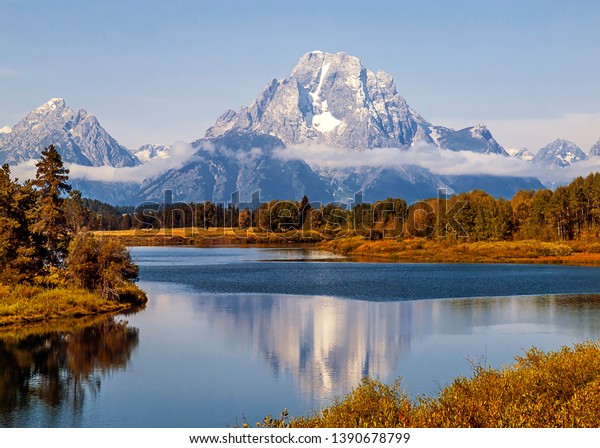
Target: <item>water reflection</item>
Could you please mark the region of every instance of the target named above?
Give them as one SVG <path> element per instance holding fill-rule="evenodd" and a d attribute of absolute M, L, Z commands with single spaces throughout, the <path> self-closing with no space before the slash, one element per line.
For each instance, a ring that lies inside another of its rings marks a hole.
<path fill-rule="evenodd" d="M 125 369 L 139 341 L 138 330 L 110 316 L 68 323 L 60 323 L 66 329 L 49 332 L 41 327 L 27 327 L 15 330 L 5 330 L 0 333 L 0 426 L 12 427 L 27 426 L 80 426 L 85 399 L 99 394 L 104 376 L 112 371 Z"/>
<path fill-rule="evenodd" d="M 485 355 L 485 360 L 495 366 L 510 363 L 515 356 L 534 345 L 546 350 L 586 339 L 598 339 L 600 335 L 600 296 L 548 296 L 431 300 L 404 302 L 369 302 L 338 299 L 329 297 L 268 295 L 197 295 L 188 299 L 210 325 L 209 333 L 226 343 L 244 344 L 270 367 L 273 376 L 291 375 L 303 393 L 313 403 L 319 403 L 345 393 L 367 375 L 388 380 L 404 375 L 412 392 L 433 393 L 435 384 L 442 384 L 461 373 L 468 374 L 468 357 L 479 358 Z"/>

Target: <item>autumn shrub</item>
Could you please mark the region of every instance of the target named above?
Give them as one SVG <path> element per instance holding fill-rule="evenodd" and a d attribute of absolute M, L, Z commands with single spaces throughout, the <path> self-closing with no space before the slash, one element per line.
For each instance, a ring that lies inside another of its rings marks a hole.
<path fill-rule="evenodd" d="M 76 236 L 69 246 L 68 269 L 69 275 L 75 284 L 87 290 L 99 292 L 104 299 L 119 300 L 121 291 L 129 301 L 137 295 L 141 297 L 143 293 L 139 294 L 133 294 L 134 286 L 132 282 L 138 279 L 138 267 L 133 262 L 130 254 L 122 244 L 115 240 L 107 238 L 103 239 L 94 238 L 92 234 L 84 232 Z"/>
<path fill-rule="evenodd" d="M 523 357 L 517 357 L 514 364 L 498 369 L 477 365 L 470 378 L 460 377 L 445 387 L 434 397 L 421 396 L 411 401 L 398 380 L 390 386 L 376 380 L 367 378 L 346 396 L 313 415 L 286 420 L 266 419 L 273 426 L 306 427 L 455 427 L 464 428 L 487 427 L 532 427 L 539 428 L 562 427 L 600 427 L 600 347 L 599 343 L 588 342 L 546 353 L 532 347 Z"/>

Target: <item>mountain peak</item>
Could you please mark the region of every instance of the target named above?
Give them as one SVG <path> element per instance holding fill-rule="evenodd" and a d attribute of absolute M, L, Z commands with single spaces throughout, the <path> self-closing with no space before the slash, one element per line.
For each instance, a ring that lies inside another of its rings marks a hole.
<path fill-rule="evenodd" d="M 62 98 L 53 98 L 48 101 L 35 109 L 34 108 L 34 112 L 42 113 L 46 113 L 67 108 L 66 101 Z"/>
<path fill-rule="evenodd" d="M 345 149 L 360 150 L 379 147 L 409 148 L 422 143 L 435 145 L 455 150 L 466 150 L 507 155 L 484 125 L 479 125 L 462 132 L 433 126 L 412 109 L 398 92 L 393 77 L 381 69 L 375 72 L 364 67 L 359 58 L 343 52 L 331 53 L 315 50 L 302 55 L 288 77 L 280 80 L 272 79 L 250 106 L 242 108 L 238 113 L 228 111 L 217 119 L 215 125 L 207 130 L 206 138 L 217 138 L 229 132 L 243 133 L 248 132 L 267 134 L 277 137 L 286 145 L 314 142 Z"/>
<path fill-rule="evenodd" d="M 561 138 L 555 140 L 539 150 L 535 155 L 532 160 L 534 162 L 549 166 L 565 167 L 587 158 L 586 154 L 574 143 L 568 140 Z"/>
<path fill-rule="evenodd" d="M 54 144 L 65 162 L 91 166 L 132 166 L 139 164 L 139 160 L 113 138 L 104 130 L 95 117 L 82 109 L 76 112 L 67 106 L 63 98 L 53 98 L 32 111 L 14 127 L 10 133 L 0 134 L 0 162 L 19 163 L 26 160 L 39 158 L 43 148 Z"/>
<path fill-rule="evenodd" d="M 241 132 L 255 132 L 269 134 L 279 138 L 287 145 L 312 141 L 350 149 L 365 149 L 375 147 L 408 147 L 420 139 L 432 143 L 431 139 L 425 136 L 428 123 L 408 107 L 405 100 L 397 93 L 392 77 L 383 71 L 373 72 L 363 67 L 358 58 L 342 52 L 332 53 L 313 51 L 302 55 L 288 78 L 272 80 L 250 106 L 242 108 L 239 113 L 225 112 L 207 132 L 206 138 L 215 138 L 230 131 Z"/>

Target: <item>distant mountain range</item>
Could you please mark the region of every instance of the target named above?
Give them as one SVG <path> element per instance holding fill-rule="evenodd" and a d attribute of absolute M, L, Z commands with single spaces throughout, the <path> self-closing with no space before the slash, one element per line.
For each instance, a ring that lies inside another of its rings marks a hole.
<path fill-rule="evenodd" d="M 288 78 L 271 80 L 253 103 L 237 111 L 229 110 L 219 117 L 203 138 L 192 143 L 194 155 L 157 175 L 144 176 L 146 164 L 166 163 L 172 158 L 173 148 L 161 145 L 145 145 L 132 152 L 121 145 L 105 131 L 94 116 L 82 110 L 74 111 L 61 99 L 55 98 L 35 109 L 12 128 L 0 128 L 0 163 L 16 164 L 38 158 L 44 147 L 54 143 L 66 162 L 89 167 L 138 167 L 139 177 L 125 176 L 117 182 L 76 179 L 74 183 L 85 195 L 113 203 L 134 203 L 145 200 L 162 198 L 165 189 L 173 189 L 178 201 L 228 201 L 236 190 L 247 196 L 260 189 L 262 199 L 300 199 L 304 193 L 313 201 L 347 200 L 360 190 L 368 201 L 399 196 L 411 201 L 436 195 L 440 187 L 451 193 L 481 188 L 496 196 L 510 197 L 520 189 L 544 188 L 536 177 L 497 176 L 486 174 L 439 175 L 419 165 L 419 157 L 432 148 L 442 151 L 460 151 L 498 157 L 515 157 L 539 165 L 559 169 L 600 154 L 600 139 L 587 155 L 572 142 L 559 139 L 542 148 L 534 156 L 526 149 L 503 148 L 483 124 L 459 130 L 433 125 L 412 109 L 398 92 L 391 76 L 383 71 L 374 72 L 363 67 L 359 59 L 344 53 L 331 54 L 317 51 L 303 55 Z M 411 163 L 364 163 L 381 155 L 382 148 L 392 149 L 399 159 L 409 152 L 415 153 Z M 320 150 L 333 152 L 342 163 L 337 166 L 314 161 Z"/>

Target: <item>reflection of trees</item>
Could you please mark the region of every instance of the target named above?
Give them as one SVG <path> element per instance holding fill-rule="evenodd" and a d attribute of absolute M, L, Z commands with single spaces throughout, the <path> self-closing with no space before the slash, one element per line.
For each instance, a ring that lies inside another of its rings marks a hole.
<path fill-rule="evenodd" d="M 86 327 L 72 331 L 62 331 L 5 338 L 0 333 L 0 426 L 23 426 L 21 419 L 37 418 L 35 422 L 31 422 L 30 426 L 60 426 L 66 413 L 69 420 L 68 424 L 77 426 L 87 392 L 94 395 L 100 391 L 102 375 L 114 370 L 125 368 L 133 351 L 138 344 L 138 330 L 128 326 L 126 322 L 117 322 L 112 316 L 95 322 Z M 43 409 L 43 415 L 31 411 L 35 409 Z M 41 416 L 47 416 L 47 420 L 40 421 Z"/>

